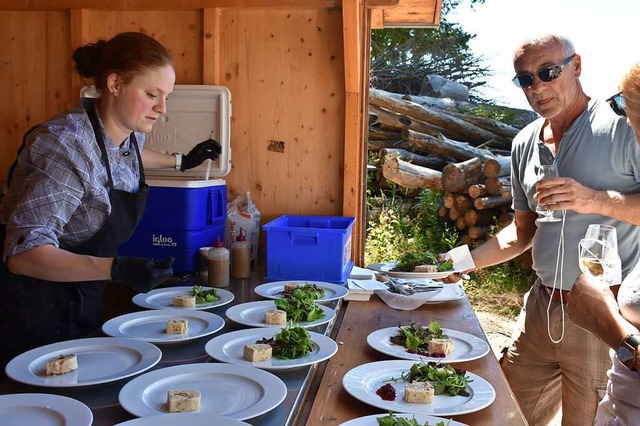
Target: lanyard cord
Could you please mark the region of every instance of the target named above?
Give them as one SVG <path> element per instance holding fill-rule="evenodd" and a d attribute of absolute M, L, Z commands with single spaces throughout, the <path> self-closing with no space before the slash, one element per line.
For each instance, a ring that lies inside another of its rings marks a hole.
<path fill-rule="evenodd" d="M 553 286 L 546 312 L 547 322 L 547 330 L 549 338 L 555 344 L 559 343 L 563 340 L 565 332 L 565 317 L 563 297 L 562 289 L 563 277 L 564 251 L 564 230 L 566 215 L 566 210 L 562 210 L 562 221 L 558 247 L 558 252 L 556 262 Z M 553 294 L 556 290 L 556 282 L 558 274 L 558 270 L 560 270 L 560 294 L 561 320 L 561 326 L 562 328 L 560 337 L 556 341 L 551 334 L 550 325 L 550 312 Z"/>

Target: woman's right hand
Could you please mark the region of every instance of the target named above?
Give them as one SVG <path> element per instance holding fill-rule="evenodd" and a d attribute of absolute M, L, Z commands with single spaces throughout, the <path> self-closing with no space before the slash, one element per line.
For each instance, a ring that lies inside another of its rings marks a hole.
<path fill-rule="evenodd" d="M 120 282 L 141 293 L 146 293 L 168 279 L 173 275 L 172 266 L 174 262 L 174 257 L 162 260 L 156 260 L 151 258 L 139 257 L 115 257 L 112 266 L 112 279 L 116 282 Z"/>

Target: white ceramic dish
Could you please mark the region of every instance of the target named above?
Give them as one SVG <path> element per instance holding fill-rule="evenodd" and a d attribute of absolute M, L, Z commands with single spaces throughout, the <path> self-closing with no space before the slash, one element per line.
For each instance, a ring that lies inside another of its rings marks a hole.
<path fill-rule="evenodd" d="M 367 338 L 368 345 L 379 352 L 398 358 L 417 361 L 450 363 L 459 362 L 465 362 L 481 358 L 489 352 L 490 348 L 487 342 L 482 339 L 470 334 L 458 331 L 447 329 L 442 330 L 454 343 L 454 348 L 453 352 L 445 357 L 429 357 L 422 355 L 407 352 L 403 346 L 392 344 L 389 339 L 399 333 L 399 327 L 390 327 L 377 330 L 369 334 Z"/>
<path fill-rule="evenodd" d="M 466 375 L 473 381 L 469 383 L 467 389 L 471 396 L 461 396 L 435 395 L 432 403 L 426 404 L 404 403 L 404 390 L 405 382 L 401 380 L 390 384 L 396 389 L 396 399 L 392 401 L 386 401 L 376 394 L 376 390 L 388 383 L 393 378 L 400 378 L 401 374 L 408 372 L 415 361 L 397 360 L 393 361 L 380 361 L 361 365 L 350 370 L 343 376 L 343 386 L 347 392 L 355 398 L 365 403 L 384 410 L 404 413 L 427 414 L 442 416 L 460 415 L 477 411 L 489 406 L 495 399 L 495 390 L 486 380 L 468 371 Z"/>
<path fill-rule="evenodd" d="M 271 300 L 266 301 L 260 301 L 244 303 L 230 307 L 225 313 L 226 317 L 235 322 L 244 325 L 252 327 L 276 327 L 281 328 L 281 325 L 273 325 L 265 323 L 265 315 L 266 311 L 276 309 L 275 302 Z M 311 322 L 299 322 L 298 325 L 305 328 L 313 327 L 327 323 L 331 321 L 335 318 L 336 314 L 334 310 L 324 305 L 318 305 L 324 314 L 324 317 Z"/>
<path fill-rule="evenodd" d="M 450 419 L 428 415 L 422 414 L 400 414 L 396 413 L 395 418 L 415 419 L 420 425 L 424 425 L 428 421 L 430 426 L 434 426 L 439 422 L 444 422 L 445 425 L 450 426 L 467 426 L 467 425 Z M 386 416 L 383 414 L 376 414 L 378 415 L 373 415 L 362 417 L 345 422 L 338 426 L 379 426 L 377 419 Z"/>
<path fill-rule="evenodd" d="M 426 303 L 437 296 L 443 290 L 444 286 L 442 287 L 431 291 L 419 292 L 412 295 L 403 295 L 389 291 L 388 289 L 380 290 L 376 290 L 375 293 L 389 306 L 395 309 L 402 310 L 414 310 Z"/>
<path fill-rule="evenodd" d="M 187 310 L 205 310 L 219 307 L 227 304 L 233 301 L 235 296 L 231 291 L 218 288 L 217 291 L 220 299 L 214 302 L 197 304 L 195 307 L 179 307 L 173 306 L 173 297 L 180 295 L 190 295 L 193 287 L 185 286 L 180 287 L 170 287 L 155 289 L 147 293 L 138 293 L 132 299 L 133 303 L 143 308 L 150 309 L 164 309 Z M 211 290 L 211 287 L 203 287 L 204 290 Z"/>
<path fill-rule="evenodd" d="M 200 413 L 215 414 L 240 420 L 256 417 L 269 411 L 281 404 L 287 394 L 287 387 L 281 379 L 269 372 L 248 366 L 217 363 L 199 363 L 197 364 L 187 364 L 155 370 L 135 378 L 124 385 L 119 394 L 120 405 L 128 412 L 139 417 L 154 416 L 167 413 L 166 401 L 169 390 L 184 389 L 192 389 L 201 391 L 201 404 Z"/>
<path fill-rule="evenodd" d="M 7 364 L 6 372 L 9 377 L 16 381 L 30 385 L 59 388 L 88 386 L 106 383 L 130 377 L 152 368 L 160 361 L 162 354 L 160 350 L 152 344 L 144 341 L 125 338 L 107 337 L 89 338 L 65 341 L 43 346 L 26 352 L 14 358 Z M 77 354 L 78 368 L 66 374 L 55 376 L 46 376 L 46 363 L 59 355 Z"/>
<path fill-rule="evenodd" d="M 83 403 L 71 398 L 53 394 L 23 393 L 21 394 L 14 394 L 0 395 L 0 423 L 4 426 L 25 426 L 29 425 L 48 426 L 90 426 L 93 421 L 93 415 L 90 409 Z"/>
<path fill-rule="evenodd" d="M 195 339 L 213 334 L 224 327 L 225 321 L 220 316 L 204 311 L 185 311 L 177 312 L 173 310 L 154 310 L 150 311 L 141 311 L 123 315 L 112 319 L 103 324 L 102 330 L 106 334 L 113 337 L 124 337 L 142 340 L 152 343 L 165 345 L 186 343 Z M 188 334 L 166 334 L 166 324 L 169 319 L 188 319 Z"/>
<path fill-rule="evenodd" d="M 391 271 L 396 266 L 398 262 L 382 262 L 368 265 L 367 268 L 377 272 L 385 272 L 388 276 L 396 278 L 417 278 L 440 279 L 444 278 L 456 272 L 462 272 L 467 269 L 456 269 L 454 263 L 454 269 L 449 271 L 439 272 L 405 272 Z"/>
<path fill-rule="evenodd" d="M 268 327 L 263 329 L 248 329 L 235 331 L 218 336 L 209 341 L 205 346 L 205 350 L 210 356 L 219 361 L 228 363 L 254 367 L 267 370 L 283 370 L 300 367 L 317 363 L 329 359 L 337 352 L 338 346 L 335 341 L 326 336 L 314 332 L 310 332 L 312 342 L 314 347 L 312 351 L 303 357 L 295 359 L 278 359 L 274 357 L 267 361 L 255 363 L 246 360 L 243 356 L 243 350 L 245 345 L 254 343 L 258 340 L 264 338 L 271 338 L 281 330 Z"/>
<path fill-rule="evenodd" d="M 348 289 L 343 285 L 334 284 L 325 282 L 317 281 L 290 280 L 286 281 L 278 281 L 261 284 L 255 288 L 255 293 L 263 297 L 270 299 L 277 299 L 283 297 L 284 285 L 290 283 L 298 283 L 299 285 L 310 284 L 314 284 L 324 289 L 326 294 L 324 296 L 316 301 L 321 302 L 326 302 L 339 299 L 348 294 Z"/>
<path fill-rule="evenodd" d="M 245 422 L 220 415 L 196 412 L 187 412 L 183 413 L 173 413 L 139 418 L 120 423 L 114 426 L 200 426 L 211 426 L 215 425 L 228 426 L 250 426 L 250 424 Z"/>

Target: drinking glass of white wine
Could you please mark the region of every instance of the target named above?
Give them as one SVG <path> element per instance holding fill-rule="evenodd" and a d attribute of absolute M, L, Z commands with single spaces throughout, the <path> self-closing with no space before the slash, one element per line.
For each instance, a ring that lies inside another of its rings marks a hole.
<path fill-rule="evenodd" d="M 548 178 L 555 177 L 559 177 L 557 166 L 554 164 L 549 165 L 541 165 L 539 169 L 538 176 L 538 181 Z M 542 222 L 556 222 L 562 219 L 554 217 L 554 211 L 546 209 L 544 206 L 538 203 L 536 207 L 536 213 L 543 215 L 538 220 Z"/>
<path fill-rule="evenodd" d="M 607 260 L 602 266 L 606 266 L 602 271 L 603 279 L 611 284 L 619 284 L 622 279 L 622 274 L 621 261 L 618 252 L 618 248 L 616 228 L 610 225 L 598 224 L 590 224 L 585 234 L 585 247 L 592 247 L 591 253 L 585 253 L 587 259 L 592 258 L 595 253 L 600 253 L 600 257 Z M 581 259 L 581 270 L 583 265 Z"/>
<path fill-rule="evenodd" d="M 618 277 L 622 272 L 618 273 L 619 265 L 619 257 L 616 249 L 607 242 L 601 239 L 585 238 L 579 241 L 579 266 L 581 271 L 585 274 L 604 281 L 611 285 L 620 283 Z"/>

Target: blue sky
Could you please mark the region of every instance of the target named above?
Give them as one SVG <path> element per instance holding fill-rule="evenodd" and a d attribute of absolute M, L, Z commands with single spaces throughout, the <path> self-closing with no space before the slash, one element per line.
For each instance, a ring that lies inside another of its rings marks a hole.
<path fill-rule="evenodd" d="M 635 0 L 523 0 L 485 0 L 484 4 L 474 6 L 464 3 L 447 19 L 459 23 L 466 32 L 477 35 L 471 43 L 473 52 L 486 58 L 486 63 L 495 73 L 488 81 L 489 87 L 483 90 L 483 96 L 494 99 L 498 104 L 530 109 L 522 92 L 510 81 L 514 74 L 512 63 L 512 54 L 515 47 L 521 40 L 539 34 L 553 32 L 567 35 L 574 43 L 577 53 L 581 54 L 583 61 L 583 71 L 581 81 L 586 92 L 591 96 L 607 96 L 615 92 L 622 73 L 634 63 L 640 61 L 640 0 Z"/>

